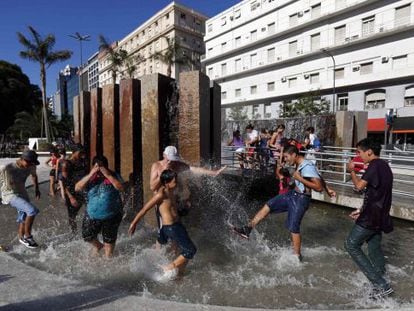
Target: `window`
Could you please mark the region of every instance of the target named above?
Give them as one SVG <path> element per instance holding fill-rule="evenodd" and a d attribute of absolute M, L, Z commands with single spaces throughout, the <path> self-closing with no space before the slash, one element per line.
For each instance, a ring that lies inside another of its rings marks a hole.
<path fill-rule="evenodd" d="M 250 57 L 250 67 L 255 67 L 257 64 L 257 54 L 255 53 L 256 54 L 251 54 Z"/>
<path fill-rule="evenodd" d="M 165 16 L 167 20 L 168 18 L 169 20 L 169 16 L 170 16 L 168 12 Z"/>
<path fill-rule="evenodd" d="M 335 0 L 335 4 L 336 10 L 343 9 L 346 5 L 346 0 Z"/>
<path fill-rule="evenodd" d="M 275 23 L 272 23 L 268 24 L 268 33 L 270 34 L 275 33 Z"/>
<path fill-rule="evenodd" d="M 311 7 L 311 18 L 313 19 L 317 18 L 321 16 L 321 3 L 317 4 Z"/>
<path fill-rule="evenodd" d="M 223 17 L 221 20 L 221 26 L 227 25 L 226 24 L 226 17 Z"/>
<path fill-rule="evenodd" d="M 337 95 L 338 107 L 338 111 L 347 111 L 348 109 L 348 94 L 346 93 L 344 94 L 339 94 Z"/>
<path fill-rule="evenodd" d="M 268 91 L 270 92 L 275 90 L 275 82 L 270 82 L 268 83 L 267 84 L 267 91 Z"/>
<path fill-rule="evenodd" d="M 264 117 L 267 118 L 271 118 L 271 104 L 265 104 L 264 107 Z"/>
<path fill-rule="evenodd" d="M 410 23 L 410 17 L 411 5 L 409 4 L 395 9 L 395 25 L 396 27 L 406 25 Z"/>
<path fill-rule="evenodd" d="M 289 56 L 291 57 L 296 56 L 297 52 L 297 41 L 294 41 L 289 43 Z"/>
<path fill-rule="evenodd" d="M 313 73 L 315 74 L 311 74 L 310 77 L 310 83 L 313 84 L 319 83 L 319 73 Z"/>
<path fill-rule="evenodd" d="M 385 90 L 373 90 L 371 91 L 367 91 L 365 94 L 365 109 L 367 110 L 371 110 L 383 108 L 385 107 Z"/>
<path fill-rule="evenodd" d="M 208 53 L 208 56 L 212 56 L 213 52 L 213 48 L 209 48 L 208 51 L 207 55 Z"/>
<path fill-rule="evenodd" d="M 254 1 L 251 3 L 251 11 L 255 11 L 260 5 L 258 2 Z"/>
<path fill-rule="evenodd" d="M 292 27 L 297 25 L 298 23 L 298 14 L 296 13 L 294 14 L 289 16 L 289 26 Z"/>
<path fill-rule="evenodd" d="M 222 64 L 221 65 L 221 75 L 224 76 L 227 74 L 227 65 L 228 64 L 224 63 Z"/>
<path fill-rule="evenodd" d="M 253 105 L 253 117 L 257 119 L 261 118 L 261 114 L 259 112 L 259 107 L 260 109 L 259 105 Z"/>
<path fill-rule="evenodd" d="M 369 74 L 373 72 L 373 62 L 371 62 L 362 64 L 361 65 L 360 71 L 361 75 Z"/>
<path fill-rule="evenodd" d="M 186 14 L 185 13 L 181 13 L 180 16 L 180 18 L 185 20 L 186 18 Z"/>
<path fill-rule="evenodd" d="M 235 62 L 235 72 L 240 72 L 241 70 L 241 59 L 236 59 Z"/>
<path fill-rule="evenodd" d="M 208 69 L 208 75 L 211 79 L 213 76 L 213 68 L 211 67 L 209 68 Z"/>
<path fill-rule="evenodd" d="M 235 89 L 235 97 L 240 97 L 241 95 L 241 89 L 239 88 L 240 89 Z"/>
<path fill-rule="evenodd" d="M 392 62 L 393 69 L 401 69 L 406 68 L 407 64 L 407 55 L 400 55 L 402 56 L 397 56 L 392 58 L 393 64 Z"/>
<path fill-rule="evenodd" d="M 236 37 L 235 40 L 235 47 L 239 47 L 241 44 L 241 37 L 239 36 L 240 37 Z"/>
<path fill-rule="evenodd" d="M 344 42 L 345 41 L 346 33 L 346 25 L 344 25 L 335 28 L 335 44 L 340 44 Z"/>
<path fill-rule="evenodd" d="M 227 43 L 225 42 L 224 41 L 221 45 L 221 50 L 222 52 L 226 50 Z"/>
<path fill-rule="evenodd" d="M 250 94 L 256 94 L 257 92 L 257 86 L 255 85 L 253 86 L 251 86 L 250 89 Z"/>
<path fill-rule="evenodd" d="M 318 33 L 311 36 L 311 51 L 315 51 L 320 49 L 320 33 Z"/>
<path fill-rule="evenodd" d="M 375 16 L 372 16 L 362 19 L 362 36 L 367 36 L 373 33 L 374 33 L 375 20 Z"/>
<path fill-rule="evenodd" d="M 227 92 L 223 91 L 225 92 L 221 92 L 221 99 L 226 99 L 227 97 Z"/>
<path fill-rule="evenodd" d="M 267 50 L 267 62 L 270 63 L 275 61 L 275 48 L 271 48 Z"/>
<path fill-rule="evenodd" d="M 344 68 L 337 68 L 339 69 L 335 69 L 335 79 L 343 79 L 344 77 Z"/>
<path fill-rule="evenodd" d="M 250 36 L 251 41 L 253 41 L 257 40 L 257 30 L 253 30 L 255 31 L 251 31 Z"/>
<path fill-rule="evenodd" d="M 413 107 L 414 105 L 414 85 L 410 85 L 412 86 L 408 86 L 405 91 L 404 104 L 405 107 Z"/>
<path fill-rule="evenodd" d="M 298 86 L 297 85 L 297 78 L 292 78 L 288 79 L 288 86 L 289 88 L 294 87 Z"/>
<path fill-rule="evenodd" d="M 234 18 L 237 19 L 241 17 L 241 10 L 239 9 L 240 10 L 236 10 L 234 13 Z"/>
<path fill-rule="evenodd" d="M 208 28 L 208 32 L 212 32 L 213 30 L 213 25 L 211 24 L 209 24 L 207 28 Z"/>

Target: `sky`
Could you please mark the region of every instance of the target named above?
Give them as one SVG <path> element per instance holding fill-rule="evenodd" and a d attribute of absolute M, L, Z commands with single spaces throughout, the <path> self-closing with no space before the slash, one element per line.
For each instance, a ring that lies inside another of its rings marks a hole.
<path fill-rule="evenodd" d="M 169 4 L 171 0 L 68 0 L 64 1 L 48 0 L 0 0 L 0 59 L 18 65 L 29 78 L 32 84 L 40 85 L 40 72 L 38 63 L 31 62 L 20 58 L 19 52 L 23 50 L 22 45 L 18 42 L 16 33 L 20 32 L 29 37 L 28 25 L 33 26 L 43 37 L 50 33 L 55 35 L 56 41 L 55 50 L 69 49 L 73 51 L 72 58 L 64 62 L 52 65 L 47 71 L 47 96 L 52 95 L 56 90 L 56 81 L 59 71 L 69 64 L 73 66 L 80 66 L 80 50 L 78 41 L 67 36 L 78 32 L 83 35 L 87 34 L 91 36 L 91 41 L 83 43 L 83 62 L 91 55 L 98 50 L 98 35 L 102 34 L 109 41 L 120 40 L 160 10 Z M 214 16 L 241 1 L 239 0 L 179 0 L 177 2 L 193 9 L 209 17 Z"/>

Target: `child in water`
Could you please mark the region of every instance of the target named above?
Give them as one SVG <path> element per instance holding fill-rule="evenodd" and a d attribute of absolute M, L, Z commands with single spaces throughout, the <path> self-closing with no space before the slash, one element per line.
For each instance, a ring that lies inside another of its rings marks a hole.
<path fill-rule="evenodd" d="M 174 241 L 177 245 L 180 251 L 180 254 L 174 261 L 163 267 L 164 273 L 163 278 L 168 279 L 173 279 L 178 273 L 182 274 L 185 267 L 189 260 L 192 259 L 196 252 L 196 248 L 189 237 L 185 227 L 179 222 L 179 216 L 177 210 L 175 189 L 177 185 L 177 175 L 174 171 L 167 169 L 160 174 L 161 187 L 157 192 L 144 206 L 138 213 L 130 225 L 128 232 L 131 237 L 134 233 L 138 223 L 150 209 L 158 205 L 161 216 L 162 223 L 158 235 L 158 242 L 163 245 L 167 243 L 170 240 Z"/>

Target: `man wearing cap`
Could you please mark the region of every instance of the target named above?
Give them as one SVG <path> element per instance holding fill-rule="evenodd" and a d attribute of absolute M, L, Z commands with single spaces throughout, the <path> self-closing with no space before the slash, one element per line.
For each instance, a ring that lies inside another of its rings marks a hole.
<path fill-rule="evenodd" d="M 23 152 L 20 158 L 16 162 L 8 164 L 4 166 L 0 166 L 0 186 L 3 204 L 8 204 L 17 209 L 18 215 L 17 220 L 18 224 L 18 234 L 20 243 L 29 248 L 36 248 L 38 245 L 33 238 L 31 231 L 34 220 L 39 211 L 30 201 L 25 185 L 26 179 L 31 174 L 35 190 L 36 199 L 40 199 L 40 194 L 37 175 L 36 172 L 36 165 L 39 165 L 36 152 L 31 150 L 28 150 Z"/>
<path fill-rule="evenodd" d="M 187 183 L 180 173 L 189 172 L 196 174 L 202 174 L 212 176 L 218 176 L 226 167 L 220 169 L 215 171 L 199 167 L 191 166 L 184 162 L 182 158 L 179 155 L 176 146 L 167 146 L 163 153 L 163 159 L 152 164 L 150 178 L 150 188 L 155 194 L 161 187 L 160 175 L 165 170 L 170 169 L 178 174 L 178 179 L 179 195 L 181 206 L 184 205 L 184 208 L 179 208 L 180 215 L 186 214 L 190 205 L 189 198 L 190 195 Z M 156 210 L 157 219 L 159 230 L 162 227 L 161 218 L 158 211 L 158 207 Z"/>

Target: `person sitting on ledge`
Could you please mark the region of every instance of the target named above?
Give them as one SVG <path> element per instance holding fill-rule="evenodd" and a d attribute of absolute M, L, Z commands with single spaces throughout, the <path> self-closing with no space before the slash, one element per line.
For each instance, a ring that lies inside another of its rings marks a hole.
<path fill-rule="evenodd" d="M 134 233 L 138 223 L 150 209 L 156 206 L 159 206 L 159 211 L 163 225 L 158 234 L 158 243 L 165 244 L 170 240 L 174 241 L 178 246 L 181 252 L 179 256 L 175 260 L 164 267 L 164 278 L 169 279 L 174 278 L 178 273 L 182 275 L 184 269 L 189 260 L 193 258 L 196 252 L 196 248 L 189 237 L 185 227 L 179 222 L 178 210 L 177 210 L 175 189 L 177 185 L 177 173 L 169 169 L 162 171 L 160 178 L 161 186 L 151 199 L 150 199 L 138 213 L 130 225 L 128 232 L 131 237 Z"/>

